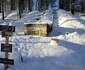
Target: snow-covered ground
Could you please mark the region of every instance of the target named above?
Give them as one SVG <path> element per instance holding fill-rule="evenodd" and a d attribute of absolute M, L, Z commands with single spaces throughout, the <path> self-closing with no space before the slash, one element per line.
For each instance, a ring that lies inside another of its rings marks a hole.
<path fill-rule="evenodd" d="M 58 10 L 57 13 L 57 18 L 55 18 L 55 23 L 53 23 L 54 27 L 52 32 L 49 35 L 49 37 L 47 37 L 33 36 L 29 35 L 25 36 L 23 33 L 24 29 L 24 23 L 29 22 L 31 22 L 28 20 L 34 20 L 34 17 L 35 18 L 39 18 L 45 22 L 51 22 L 52 24 L 52 15 L 51 11 L 47 11 L 45 14 L 44 13 L 42 18 L 42 13 L 38 12 L 39 11 L 34 11 L 30 13 L 26 11 L 23 11 L 26 13 L 23 13 L 23 18 L 19 19 L 18 17 L 17 19 L 17 15 L 16 11 L 9 14 L 4 21 L 0 20 L 0 24 L 10 24 L 16 26 L 16 31 L 10 39 L 10 43 L 14 44 L 13 45 L 13 52 L 11 53 L 9 53 L 9 58 L 14 59 L 14 65 L 12 66 L 10 65 L 8 69 L 9 70 L 85 70 L 85 37 L 85 16 L 82 16 L 81 13 L 79 14 L 72 15 L 71 13 L 63 10 Z M 5 39 L 0 37 L 0 44 L 3 43 L 5 43 Z M 0 51 L 0 58 L 2 58 L 4 57 L 4 53 Z M 4 70 L 4 68 L 3 64 L 0 64 L 0 70 Z M 59 39 L 59 42 L 57 43 L 51 39 Z M 32 22 L 34 23 L 36 21 Z M 38 22 L 37 20 L 36 22 Z M 56 25 L 58 26 L 55 26 Z"/>

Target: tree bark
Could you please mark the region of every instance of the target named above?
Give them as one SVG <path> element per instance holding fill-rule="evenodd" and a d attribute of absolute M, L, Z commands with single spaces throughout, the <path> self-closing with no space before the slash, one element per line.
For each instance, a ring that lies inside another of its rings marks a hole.
<path fill-rule="evenodd" d="M 11 10 L 15 10 L 15 0 L 10 0 L 11 4 Z"/>
<path fill-rule="evenodd" d="M 60 9 L 64 9 L 64 0 L 59 0 L 59 7 Z"/>
<path fill-rule="evenodd" d="M 33 4 L 32 0 L 28 0 L 28 7 L 29 11 L 32 11 L 33 5 Z"/>
<path fill-rule="evenodd" d="M 4 1 L 2 1 L 2 20 L 4 20 Z"/>
<path fill-rule="evenodd" d="M 1 0 L 0 1 L 0 14 L 1 12 Z"/>
<path fill-rule="evenodd" d="M 71 0 L 71 12 L 74 16 L 74 4 L 75 0 Z"/>
<path fill-rule="evenodd" d="M 68 11 L 70 10 L 70 0 L 64 0 L 64 9 Z"/>
<path fill-rule="evenodd" d="M 49 0 L 38 0 L 38 10 L 41 11 L 46 11 L 44 10 L 48 9 L 49 4 L 48 6 L 49 2 Z"/>
<path fill-rule="evenodd" d="M 21 4 L 21 0 L 18 0 L 18 6 L 19 14 L 19 18 L 21 18 L 22 8 Z"/>

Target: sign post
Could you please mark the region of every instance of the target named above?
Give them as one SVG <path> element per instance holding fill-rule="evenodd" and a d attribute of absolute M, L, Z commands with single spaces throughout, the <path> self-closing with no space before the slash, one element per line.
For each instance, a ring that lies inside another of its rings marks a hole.
<path fill-rule="evenodd" d="M 7 36 L 6 39 L 6 44 L 10 43 L 9 42 L 9 36 Z M 5 52 L 5 59 L 8 59 L 8 52 Z M 7 70 L 8 66 L 8 64 L 5 64 L 4 66 L 5 70 Z"/>
<path fill-rule="evenodd" d="M 8 59 L 8 52 L 12 52 L 12 46 L 13 45 L 9 44 L 9 37 L 12 36 L 12 32 L 15 32 L 15 27 L 13 26 L 1 25 L 0 26 L 0 31 L 2 31 L 2 37 L 5 37 L 6 39 L 6 44 L 1 44 L 1 51 L 4 52 L 5 52 L 5 58 L 0 58 L 0 63 L 4 63 L 5 65 L 4 66 L 4 70 L 7 70 L 8 66 L 8 64 L 14 65 L 12 64 L 14 64 L 14 60 L 10 59 Z"/>

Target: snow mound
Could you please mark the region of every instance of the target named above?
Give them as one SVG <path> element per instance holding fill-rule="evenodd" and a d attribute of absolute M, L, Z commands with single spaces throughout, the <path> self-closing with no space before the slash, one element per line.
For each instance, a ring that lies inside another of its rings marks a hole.
<path fill-rule="evenodd" d="M 77 29 L 84 29 L 85 31 L 85 25 L 80 22 L 80 20 L 73 16 L 70 12 L 63 10 L 58 10 L 58 16 L 59 26 L 62 27 L 72 28 Z"/>
<path fill-rule="evenodd" d="M 21 19 L 23 23 L 24 21 L 24 24 L 52 24 L 52 10 L 48 10 L 44 12 L 43 13 L 38 11 L 34 11 L 28 14 L 28 16 Z"/>
<path fill-rule="evenodd" d="M 85 45 L 85 39 L 84 41 L 85 35 L 85 34 L 79 34 L 76 32 L 72 32 L 74 33 L 70 33 L 66 35 L 61 35 L 57 37 L 58 39 L 70 42 L 78 44 Z"/>

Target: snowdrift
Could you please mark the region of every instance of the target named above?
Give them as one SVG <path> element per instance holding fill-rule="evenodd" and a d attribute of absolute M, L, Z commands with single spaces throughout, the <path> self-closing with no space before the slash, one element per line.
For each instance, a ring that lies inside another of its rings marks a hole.
<path fill-rule="evenodd" d="M 69 12 L 64 10 L 58 10 L 58 16 L 59 26 L 62 27 L 70 28 L 77 29 L 84 29 L 85 31 L 85 24 L 82 24 L 82 23 L 79 19 L 74 16 Z"/>

